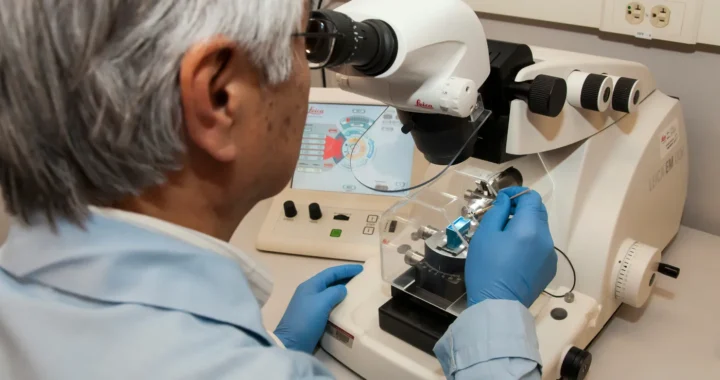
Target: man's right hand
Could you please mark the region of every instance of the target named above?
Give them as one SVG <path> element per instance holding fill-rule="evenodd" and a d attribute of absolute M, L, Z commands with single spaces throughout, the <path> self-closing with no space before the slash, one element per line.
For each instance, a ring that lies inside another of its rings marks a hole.
<path fill-rule="evenodd" d="M 469 306 L 490 299 L 496 299 L 518 301 L 529 308 L 555 276 L 557 265 L 557 257 L 548 223 L 548 215 L 540 195 L 533 191 L 512 200 L 508 199 L 526 189 L 514 186 L 500 192 L 493 206 L 484 216 L 471 242 L 466 263 L 465 276 Z M 513 219 L 509 218 L 514 211 Z"/>

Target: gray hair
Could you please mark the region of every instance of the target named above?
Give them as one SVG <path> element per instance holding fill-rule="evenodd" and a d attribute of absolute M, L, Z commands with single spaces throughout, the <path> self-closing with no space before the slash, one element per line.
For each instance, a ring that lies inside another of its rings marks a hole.
<path fill-rule="evenodd" d="M 29 223 L 34 214 L 42 214 L 52 223 L 58 216 L 81 224 L 88 212 L 88 205 L 106 205 L 166 181 L 166 173 L 180 169 L 180 159 L 185 149 L 178 75 L 181 58 L 191 45 L 216 35 L 228 36 L 246 49 L 257 67 L 262 68 L 269 84 L 286 81 L 292 70 L 293 53 L 290 35 L 298 30 L 305 7 L 302 0 L 0 0 L 0 182 L 8 211 Z"/>

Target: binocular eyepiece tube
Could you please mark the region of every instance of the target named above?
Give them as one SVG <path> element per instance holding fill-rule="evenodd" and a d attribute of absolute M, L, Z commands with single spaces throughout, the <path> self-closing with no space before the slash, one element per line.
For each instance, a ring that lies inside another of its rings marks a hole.
<path fill-rule="evenodd" d="M 359 22 L 354 21 L 346 14 L 330 10 L 312 11 L 306 36 L 306 53 L 312 68 L 330 68 L 343 65 L 351 65 L 359 72 L 368 76 L 377 76 L 387 71 L 395 61 L 398 49 L 397 36 L 391 27 L 385 21 L 372 19 Z"/>

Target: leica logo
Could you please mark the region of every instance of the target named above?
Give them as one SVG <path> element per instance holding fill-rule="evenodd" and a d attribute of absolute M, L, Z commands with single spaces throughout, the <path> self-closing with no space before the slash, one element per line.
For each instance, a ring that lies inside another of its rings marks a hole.
<path fill-rule="evenodd" d="M 416 102 L 416 106 L 420 108 L 429 109 L 434 109 L 434 107 L 432 105 L 424 103 L 424 102 L 419 99 Z"/>
<path fill-rule="evenodd" d="M 315 108 L 311 106 L 308 111 L 308 114 L 311 115 L 322 115 L 324 114 L 324 110 Z"/>

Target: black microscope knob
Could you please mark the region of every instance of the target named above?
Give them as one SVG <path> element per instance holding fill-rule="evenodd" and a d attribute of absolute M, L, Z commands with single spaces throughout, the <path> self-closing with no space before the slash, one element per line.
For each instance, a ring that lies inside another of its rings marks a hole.
<path fill-rule="evenodd" d="M 635 111 L 640 101 L 639 81 L 631 78 L 620 77 L 616 82 L 613 94 L 612 104 L 612 108 L 616 111 L 627 113 Z"/>
<path fill-rule="evenodd" d="M 292 218 L 296 216 L 297 216 L 297 210 L 295 205 L 293 201 L 285 201 L 283 205 L 284 209 L 284 213 L 287 218 Z"/>
<path fill-rule="evenodd" d="M 309 214 L 311 219 L 314 220 L 318 220 L 322 218 L 322 213 L 320 207 L 318 203 L 311 203 L 309 206 Z"/>
<path fill-rule="evenodd" d="M 554 117 L 558 116 L 561 112 L 565 104 L 567 96 L 567 85 L 564 79 L 545 75 L 538 75 L 531 83 L 528 99 L 528 104 L 531 112 L 547 116 Z"/>
<path fill-rule="evenodd" d="M 583 380 L 586 376 L 590 368 L 592 361 L 592 355 L 586 351 L 573 346 L 564 357 L 561 367 L 561 380 Z"/>
<path fill-rule="evenodd" d="M 526 82 L 514 83 L 509 86 L 516 97 L 527 102 L 530 111 L 537 114 L 552 117 L 557 117 L 562 111 L 566 102 L 567 96 L 567 84 L 564 79 L 556 77 L 540 74 L 534 80 Z"/>

